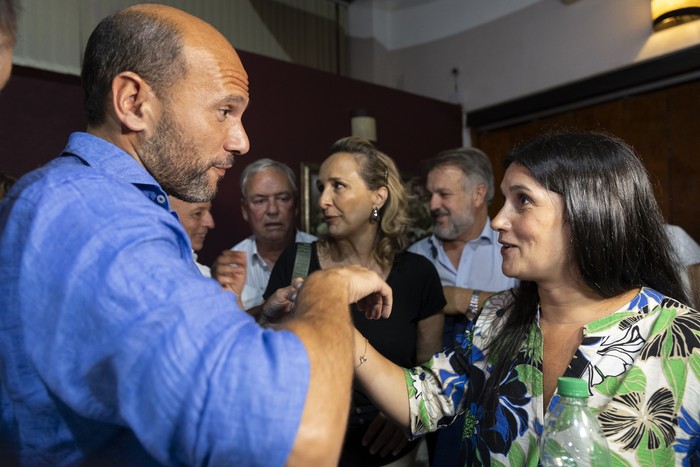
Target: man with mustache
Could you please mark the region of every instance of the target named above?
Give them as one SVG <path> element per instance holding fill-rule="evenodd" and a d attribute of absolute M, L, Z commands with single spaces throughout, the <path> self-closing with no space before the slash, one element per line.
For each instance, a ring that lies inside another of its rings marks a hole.
<path fill-rule="evenodd" d="M 0 208 L 0 458 L 6 465 L 336 465 L 348 415 L 353 368 L 353 336 L 348 304 L 358 301 L 370 318 L 390 315 L 391 291 L 376 273 L 354 266 L 311 274 L 297 292 L 295 314 L 274 329 L 263 329 L 236 303 L 238 295 L 222 289 L 217 282 L 202 276 L 193 264 L 186 232 L 171 211 L 166 193 L 191 203 L 208 202 L 215 196 L 217 185 L 236 157 L 248 152 L 249 142 L 241 120 L 249 100 L 247 74 L 234 48 L 215 28 L 198 18 L 169 6 L 146 4 L 129 7 L 102 20 L 88 40 L 82 70 L 88 130 L 72 134 L 62 155 L 20 179 Z"/>
<path fill-rule="evenodd" d="M 491 228 L 487 209 L 494 196 L 494 180 L 491 162 L 483 152 L 475 148 L 461 148 L 441 152 L 426 163 L 423 173 L 427 173 L 426 188 L 430 195 L 429 207 L 433 218 L 433 234 L 411 245 L 408 250 L 423 255 L 433 262 L 440 276 L 447 305 L 443 311 L 445 318 L 443 345 L 448 347 L 458 335 L 462 334 L 468 321 L 473 318 L 485 300 L 496 292 L 516 286 L 516 280 L 506 277 L 501 270 L 502 258 L 498 241 L 498 233 Z M 450 427 L 427 436 L 432 466 L 450 467 L 457 463 L 460 440 L 464 424 L 464 417 L 460 416 Z"/>

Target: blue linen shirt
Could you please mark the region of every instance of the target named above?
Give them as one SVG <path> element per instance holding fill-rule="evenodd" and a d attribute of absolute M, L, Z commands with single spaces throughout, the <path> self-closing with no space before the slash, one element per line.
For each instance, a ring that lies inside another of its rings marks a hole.
<path fill-rule="evenodd" d="M 496 292 L 512 288 L 517 284 L 517 280 L 504 275 L 502 271 L 502 258 L 498 241 L 498 233 L 490 227 L 490 220 L 488 217 L 479 236 L 466 244 L 462 252 L 458 266 L 456 269 L 446 253 L 440 240 L 433 234 L 411 245 L 407 250 L 427 257 L 435 265 L 443 286 L 451 286 L 491 292 Z M 443 344 L 449 347 L 456 336 L 461 335 L 467 321 L 466 316 L 445 315 Z"/>
<path fill-rule="evenodd" d="M 168 206 L 167 196 L 154 179 L 128 154 L 104 140 L 85 133 L 73 133 L 63 155 L 20 179 L 2 203 L 0 218 L 0 456 L 29 465 L 91 465 L 107 460 L 116 465 L 284 465 L 294 443 L 306 396 L 310 372 L 308 357 L 302 342 L 292 332 L 261 329 L 236 303 L 236 295 L 223 291 L 216 282 L 201 275 L 192 261 L 190 240 Z"/>

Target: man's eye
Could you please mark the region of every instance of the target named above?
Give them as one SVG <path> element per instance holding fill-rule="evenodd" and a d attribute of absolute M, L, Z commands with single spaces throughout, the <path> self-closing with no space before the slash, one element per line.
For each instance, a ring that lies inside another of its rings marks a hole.
<path fill-rule="evenodd" d="M 231 110 L 229 109 L 219 109 L 220 114 L 224 117 L 227 117 L 231 112 Z"/>

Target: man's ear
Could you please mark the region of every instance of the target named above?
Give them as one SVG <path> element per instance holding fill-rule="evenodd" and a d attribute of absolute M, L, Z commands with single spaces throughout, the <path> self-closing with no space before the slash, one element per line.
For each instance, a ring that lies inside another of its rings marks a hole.
<path fill-rule="evenodd" d="M 487 184 L 480 183 L 474 188 L 473 193 L 474 200 L 474 205 L 478 207 L 486 203 L 487 188 Z"/>
<path fill-rule="evenodd" d="M 242 198 L 241 199 L 241 210 L 242 216 L 245 222 L 248 222 L 248 213 L 245 204 L 246 204 L 246 200 Z"/>
<path fill-rule="evenodd" d="M 148 127 L 149 123 L 158 121 L 160 103 L 152 89 L 138 74 L 131 72 L 121 72 L 112 81 L 112 104 L 116 118 L 120 121 L 123 127 L 135 132 L 143 131 Z"/>

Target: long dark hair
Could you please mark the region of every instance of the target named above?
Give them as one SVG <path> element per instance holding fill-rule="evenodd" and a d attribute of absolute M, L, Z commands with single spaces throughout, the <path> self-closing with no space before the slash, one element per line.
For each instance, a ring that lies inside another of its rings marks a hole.
<path fill-rule="evenodd" d="M 665 222 L 657 202 L 649 176 L 633 148 L 618 138 L 602 133 L 552 133 L 541 136 L 509 153 L 505 160 L 505 168 L 514 163 L 526 168 L 534 179 L 546 189 L 561 195 L 564 203 L 564 221 L 570 232 L 570 256 L 586 285 L 602 297 L 613 297 L 637 288 L 648 287 L 687 303 L 687 297 L 679 273 L 679 262 L 671 246 L 664 227 Z M 490 353 L 494 358 L 494 368 L 489 384 L 491 390 L 486 392 L 493 408 L 498 398 L 498 388 L 509 369 L 536 317 L 539 298 L 536 283 L 522 280 L 514 292 L 514 301 L 503 329 L 490 345 Z"/>

